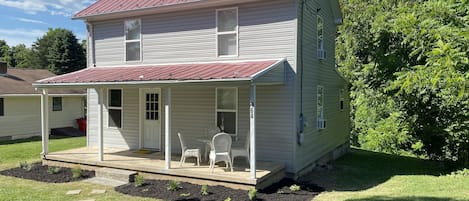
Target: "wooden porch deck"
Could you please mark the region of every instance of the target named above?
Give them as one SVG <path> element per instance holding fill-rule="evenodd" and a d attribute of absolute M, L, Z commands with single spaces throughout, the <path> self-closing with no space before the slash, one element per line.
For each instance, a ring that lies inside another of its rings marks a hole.
<path fill-rule="evenodd" d="M 49 153 L 43 161 L 44 164 L 62 166 L 70 166 L 74 164 L 79 164 L 89 169 L 94 169 L 102 167 L 106 167 L 130 170 L 146 173 L 152 178 L 182 180 L 194 183 L 214 185 L 218 184 L 232 187 L 245 189 L 254 187 L 261 189 L 266 187 L 278 181 L 284 177 L 284 166 L 281 164 L 265 162 L 257 162 L 256 179 L 250 179 L 250 172 L 243 159 L 239 160 L 235 160 L 234 172 L 222 167 L 215 166 L 213 174 L 211 171 L 207 162 L 202 162 L 199 168 L 195 163 L 195 159 L 186 159 L 186 163 L 181 167 L 179 165 L 180 156 L 172 155 L 171 167 L 169 170 L 165 169 L 164 153 L 159 152 L 148 154 L 140 154 L 130 150 L 104 148 L 104 161 L 98 161 L 98 149 L 85 147 L 57 152 Z"/>

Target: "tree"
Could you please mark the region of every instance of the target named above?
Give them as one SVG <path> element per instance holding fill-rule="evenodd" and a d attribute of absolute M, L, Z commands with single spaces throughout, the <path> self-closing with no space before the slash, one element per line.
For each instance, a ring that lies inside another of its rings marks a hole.
<path fill-rule="evenodd" d="M 54 29 L 50 29 L 44 36 L 40 38 L 34 43 L 32 48 L 33 54 L 32 60 L 35 64 L 35 68 L 49 68 L 49 70 L 57 74 L 61 74 L 75 71 L 86 67 L 86 59 L 83 48 L 78 42 L 77 37 L 70 31 L 65 29 L 58 28 Z"/>
<path fill-rule="evenodd" d="M 341 0 L 344 13 L 344 25 L 340 27 L 337 48 L 337 58 L 341 71 L 351 84 L 353 131 L 353 143 L 366 148 L 393 153 L 401 153 L 423 155 L 435 159 L 446 159 L 464 161 L 469 161 L 469 85 L 467 81 L 469 77 L 469 35 L 467 31 L 469 22 L 468 0 L 430 0 L 426 1 L 384 0 L 380 1 L 364 0 Z"/>
<path fill-rule="evenodd" d="M 6 42 L 7 41 L 1 40 L 0 41 L 0 61 L 6 61 L 6 57 L 8 56 L 9 52 L 9 47 Z"/>
<path fill-rule="evenodd" d="M 30 60 L 32 53 L 30 49 L 28 48 L 23 44 L 20 44 L 11 48 L 11 59 L 12 63 L 9 65 L 12 67 L 27 68 L 31 68 L 31 60 Z"/>

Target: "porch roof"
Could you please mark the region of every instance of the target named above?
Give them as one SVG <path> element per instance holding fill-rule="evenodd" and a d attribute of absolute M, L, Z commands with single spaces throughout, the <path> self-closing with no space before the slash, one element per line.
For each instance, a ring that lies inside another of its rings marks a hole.
<path fill-rule="evenodd" d="M 40 88 L 65 87 L 87 87 L 99 85 L 107 85 L 144 84 L 164 84 L 185 83 L 208 82 L 233 81 L 257 81 L 260 83 L 278 84 L 283 83 L 285 75 L 285 59 L 278 59 L 276 60 L 235 61 L 227 62 L 194 63 L 184 64 L 174 64 L 110 67 L 93 67 L 70 73 L 36 81 L 33 86 Z"/>

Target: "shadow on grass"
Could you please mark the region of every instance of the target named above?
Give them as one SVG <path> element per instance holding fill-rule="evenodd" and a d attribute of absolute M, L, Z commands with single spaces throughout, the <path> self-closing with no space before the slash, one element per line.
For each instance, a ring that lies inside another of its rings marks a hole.
<path fill-rule="evenodd" d="M 461 200 L 450 198 L 445 198 L 425 197 L 419 197 L 415 196 L 405 197 L 397 197 L 377 196 L 372 196 L 367 198 L 349 199 L 345 200 L 348 201 L 459 201 Z"/>
<path fill-rule="evenodd" d="M 358 191 L 367 189 L 378 185 L 385 182 L 392 177 L 398 175 L 430 175 L 437 176 L 446 174 L 450 172 L 442 162 L 431 161 L 417 158 L 401 156 L 386 154 L 357 149 L 351 149 L 351 152 L 331 163 L 330 168 L 317 168 L 309 175 L 304 178 L 329 190 L 340 191 Z M 383 198 L 382 200 L 387 200 Z"/>
<path fill-rule="evenodd" d="M 34 137 L 27 138 L 23 139 L 11 140 L 0 141 L 0 145 L 16 144 L 20 143 L 24 143 L 33 142 L 42 141 L 42 138 L 40 136 L 36 136 Z M 50 136 L 49 139 L 60 139 L 71 138 L 73 137 L 67 136 Z"/>

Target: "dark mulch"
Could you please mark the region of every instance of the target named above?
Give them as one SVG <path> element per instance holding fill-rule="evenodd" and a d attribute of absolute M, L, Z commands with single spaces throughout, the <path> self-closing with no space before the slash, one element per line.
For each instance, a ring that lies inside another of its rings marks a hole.
<path fill-rule="evenodd" d="M 148 197 L 174 201 L 222 201 L 229 197 L 230 197 L 232 201 L 245 201 L 249 200 L 248 195 L 248 191 L 242 190 L 236 190 L 221 186 L 208 186 L 209 195 L 205 196 L 200 195 L 201 185 L 199 185 L 182 182 L 180 186 L 183 187 L 177 191 L 168 191 L 167 188 L 168 180 L 146 180 L 144 186 L 139 187 L 135 187 L 133 183 L 131 183 L 116 187 L 115 190 L 122 193 L 135 196 Z M 325 189 L 314 184 L 300 184 L 290 179 L 283 179 L 283 180 L 257 193 L 257 201 L 310 201 Z M 301 185 L 301 191 L 291 192 L 289 188 L 293 184 Z"/>
<path fill-rule="evenodd" d="M 19 167 L 11 169 L 0 171 L 0 174 L 6 176 L 11 176 L 15 177 L 43 182 L 54 183 L 62 183 L 82 180 L 88 178 L 95 177 L 95 171 L 90 171 L 82 170 L 82 177 L 78 178 L 72 178 L 72 173 L 71 168 L 61 168 L 59 172 L 55 174 L 50 174 L 47 172 L 48 168 L 47 164 L 44 166 L 39 163 L 33 163 L 30 171 L 27 171 Z"/>

